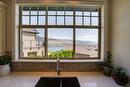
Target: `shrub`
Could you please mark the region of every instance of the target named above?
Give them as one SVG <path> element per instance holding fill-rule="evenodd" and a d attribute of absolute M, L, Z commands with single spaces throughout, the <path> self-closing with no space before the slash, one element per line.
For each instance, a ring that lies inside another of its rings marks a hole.
<path fill-rule="evenodd" d="M 11 57 L 6 55 L 2 55 L 4 56 L 0 56 L 0 65 L 2 65 L 9 64 L 11 61 Z"/>
<path fill-rule="evenodd" d="M 73 56 L 73 51 L 71 50 L 61 50 L 59 51 L 53 51 L 48 53 L 50 59 L 51 58 L 72 58 Z"/>
<path fill-rule="evenodd" d="M 116 83 L 123 86 L 127 84 L 129 81 L 128 75 L 126 73 L 123 69 L 122 67 L 115 67 L 113 70 L 112 76 Z"/>

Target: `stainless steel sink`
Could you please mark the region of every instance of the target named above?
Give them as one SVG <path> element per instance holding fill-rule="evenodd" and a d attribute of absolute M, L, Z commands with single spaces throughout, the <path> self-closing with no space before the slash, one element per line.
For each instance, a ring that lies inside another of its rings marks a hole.
<path fill-rule="evenodd" d="M 80 87 L 79 81 L 78 81 L 77 77 L 41 77 L 39 81 L 38 82 L 35 87 Z"/>

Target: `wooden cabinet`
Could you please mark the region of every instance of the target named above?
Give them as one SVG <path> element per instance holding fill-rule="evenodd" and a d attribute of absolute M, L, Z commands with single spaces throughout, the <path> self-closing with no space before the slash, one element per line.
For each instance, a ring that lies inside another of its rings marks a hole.
<path fill-rule="evenodd" d="M 0 0 L 0 55 L 4 54 L 5 52 L 5 40 L 6 42 L 5 37 L 5 27 L 6 29 L 5 23 L 6 9 L 6 5 L 4 5 Z"/>

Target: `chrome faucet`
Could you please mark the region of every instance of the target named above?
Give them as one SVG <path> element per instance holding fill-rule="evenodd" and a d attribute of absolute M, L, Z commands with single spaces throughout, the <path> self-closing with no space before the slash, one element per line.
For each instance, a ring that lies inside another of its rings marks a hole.
<path fill-rule="evenodd" d="M 60 60 L 61 59 L 57 58 L 57 75 L 60 75 L 60 71 L 62 71 L 62 69 L 60 67 Z"/>

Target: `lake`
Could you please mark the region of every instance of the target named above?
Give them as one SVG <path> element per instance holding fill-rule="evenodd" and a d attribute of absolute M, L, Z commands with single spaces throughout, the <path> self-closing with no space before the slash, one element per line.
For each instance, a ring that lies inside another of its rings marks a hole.
<path fill-rule="evenodd" d="M 48 49 L 48 51 L 59 51 L 65 48 L 61 46 L 49 46 Z"/>

